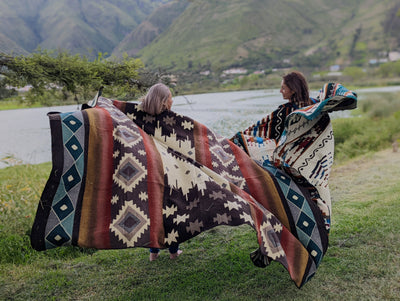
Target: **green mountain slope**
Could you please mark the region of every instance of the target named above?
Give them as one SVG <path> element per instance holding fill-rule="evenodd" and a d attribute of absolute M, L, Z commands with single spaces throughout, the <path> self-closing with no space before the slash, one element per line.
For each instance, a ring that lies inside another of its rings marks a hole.
<path fill-rule="evenodd" d="M 213 0 L 16 0 L 10 1 L 0 0 L 0 51 L 17 54 L 33 52 L 39 46 L 44 49 L 65 49 L 73 53 L 79 53 L 96 57 L 99 51 L 119 56 L 124 53 L 141 58 L 148 67 L 195 72 L 199 70 L 220 70 L 230 67 L 244 67 L 252 69 L 265 69 L 291 66 L 324 67 L 334 64 L 365 66 L 370 59 L 385 58 L 388 51 L 400 51 L 400 0 L 244 0 L 217 1 Z"/>
<path fill-rule="evenodd" d="M 0 33 L 0 53 L 5 53 L 15 55 L 28 55 L 29 53 L 25 50 L 19 46 L 12 40 Z"/>
<path fill-rule="evenodd" d="M 173 69 L 208 68 L 216 69 L 237 66 L 269 68 L 282 66 L 286 62 L 295 63 L 299 61 L 306 61 L 310 64 L 321 65 L 340 63 L 376 55 L 381 51 L 398 47 L 398 44 L 390 46 L 393 40 L 384 33 L 384 25 L 389 15 L 388 11 L 396 6 L 397 0 L 339 0 L 335 1 L 323 0 L 306 0 L 302 1 L 284 0 L 253 0 L 243 1 L 239 0 L 221 1 L 198 0 L 192 2 L 176 20 L 149 45 L 140 51 L 138 55 L 147 65 L 155 67 L 162 66 Z"/>
<path fill-rule="evenodd" d="M 153 13 L 145 20 L 133 31 L 123 39 L 121 43 L 114 49 L 113 54 L 114 56 L 121 56 L 124 52 L 131 56 L 134 55 L 143 48 L 148 45 L 167 28 L 171 25 L 174 20 L 178 18 L 181 13 L 182 13 L 190 2 L 186 1 L 173 1 L 165 4 L 155 9 Z"/>
<path fill-rule="evenodd" d="M 95 57 L 99 51 L 111 53 L 117 44 L 149 15 L 158 6 L 168 2 L 168 0 L 53 0 L 13 0 L 13 1 L 0 1 L 0 32 L 5 36 L 27 51 L 31 52 L 39 46 L 45 49 L 66 49 L 74 53 L 88 54 L 92 53 Z"/>

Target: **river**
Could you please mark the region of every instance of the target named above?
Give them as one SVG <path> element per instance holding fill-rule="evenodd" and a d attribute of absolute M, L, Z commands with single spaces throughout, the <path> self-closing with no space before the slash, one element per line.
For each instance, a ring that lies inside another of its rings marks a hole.
<path fill-rule="evenodd" d="M 245 91 L 199 94 L 174 97 L 173 111 L 188 116 L 204 124 L 224 136 L 230 137 L 236 132 L 249 126 L 275 109 L 280 104 L 284 102 L 278 90 L 257 90 L 253 91 Z M 49 123 L 47 113 L 51 111 L 64 112 L 69 112 L 81 109 L 77 105 L 0 111 L 0 169 L 10 165 L 25 163 L 36 164 L 51 161 L 51 143 Z M 393 92 L 400 91 L 400 86 L 358 90 L 359 100 L 364 93 L 377 92 Z M 331 113 L 334 117 L 346 117 L 346 112 Z M 316 96 L 317 92 L 312 92 L 312 96 Z"/>

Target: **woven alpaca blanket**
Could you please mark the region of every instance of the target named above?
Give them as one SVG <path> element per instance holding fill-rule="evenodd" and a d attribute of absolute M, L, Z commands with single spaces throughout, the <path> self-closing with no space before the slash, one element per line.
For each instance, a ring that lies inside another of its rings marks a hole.
<path fill-rule="evenodd" d="M 102 249 L 118 249 L 134 247 L 150 247 L 165 248 L 185 241 L 204 231 L 220 225 L 236 226 L 246 224 L 254 228 L 259 248 L 250 255 L 255 266 L 265 267 L 273 260 L 281 263 L 288 271 L 296 286 L 300 287 L 313 276 L 327 249 L 328 235 L 321 212 L 305 187 L 296 183 L 286 171 L 275 166 L 262 167 L 231 141 L 215 133 L 200 123 L 168 110 L 154 117 L 142 111 L 137 103 L 114 101 L 100 97 L 94 107 L 74 112 L 49 114 L 52 142 L 52 170 L 41 197 L 32 229 L 31 242 L 34 249 L 41 250 L 68 245 Z"/>
<path fill-rule="evenodd" d="M 333 111 L 354 109 L 357 104 L 357 94 L 336 83 L 328 83 L 323 86 L 317 98 L 313 100 L 316 104 L 300 109 L 296 109 L 289 103 L 280 106 L 277 110 L 243 131 L 237 133 L 231 140 L 242 149 L 254 160 L 267 169 L 274 166 L 287 172 L 296 183 L 306 188 L 312 199 L 318 206 L 325 221 L 326 230 L 330 230 L 331 201 L 328 184 L 329 177 L 334 155 L 334 139 L 332 127 L 328 113 Z"/>

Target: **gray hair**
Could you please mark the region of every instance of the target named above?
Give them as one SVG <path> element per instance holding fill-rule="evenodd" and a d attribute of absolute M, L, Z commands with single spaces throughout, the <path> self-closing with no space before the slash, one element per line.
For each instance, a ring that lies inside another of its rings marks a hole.
<path fill-rule="evenodd" d="M 141 106 L 144 111 L 149 114 L 154 115 L 160 114 L 162 112 L 167 109 L 167 101 L 171 92 L 169 88 L 165 85 L 161 83 L 157 83 L 151 87 L 146 95 L 142 100 Z"/>

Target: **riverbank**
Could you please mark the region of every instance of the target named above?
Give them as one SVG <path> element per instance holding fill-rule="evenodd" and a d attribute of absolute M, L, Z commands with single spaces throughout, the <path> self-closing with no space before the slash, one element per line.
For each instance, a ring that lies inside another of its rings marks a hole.
<path fill-rule="evenodd" d="M 335 300 L 339 298 L 346 300 L 395 300 L 400 294 L 400 277 L 398 270 L 400 263 L 400 224 L 398 217 L 400 206 L 400 153 L 394 153 L 390 148 L 351 160 L 333 167 L 330 183 L 333 201 L 333 216 L 329 248 L 314 278 L 301 289 L 297 289 L 282 266 L 274 263 L 264 269 L 257 268 L 251 262 L 248 254 L 257 247 L 254 243 L 254 230 L 249 227 L 219 227 L 198 236 L 182 244 L 183 254 L 175 261 L 168 260 L 167 252 L 162 252 L 158 261 L 148 262 L 148 249 L 136 249 L 99 251 L 65 247 L 43 252 L 36 252 L 30 248 L 28 236 L 39 198 L 51 168 L 50 164 L 16 166 L 0 170 L 0 255 L 0 273 L 1 299 L 24 300 L 30 299 L 87 300 L 263 300 L 271 298 L 275 300 Z"/>
<path fill-rule="evenodd" d="M 225 93 L 234 92 L 257 91 L 263 90 L 276 91 L 280 90 L 281 76 L 276 76 L 273 78 L 266 78 L 261 81 L 255 81 L 255 82 L 244 80 L 245 84 L 240 84 L 240 80 L 237 84 L 229 84 L 220 86 L 208 85 L 199 87 L 191 85 L 185 85 L 180 88 L 173 88 L 172 91 L 174 97 L 183 97 L 186 95 L 194 95 L 214 93 Z M 319 91 L 326 82 L 340 82 L 345 84 L 346 88 L 356 91 L 363 91 L 368 93 L 374 91 L 400 91 L 400 78 L 386 79 L 372 79 L 368 81 L 358 82 L 343 80 L 339 78 L 328 78 L 330 77 L 319 80 L 313 80 L 309 82 L 309 89 L 315 91 Z M 29 103 L 22 100 L 22 95 L 21 95 L 12 99 L 4 99 L 0 100 L 0 111 L 43 107 L 48 106 L 59 106 L 80 105 L 72 98 L 65 100 L 48 100 L 46 104 L 42 104 L 38 102 L 34 103 Z M 112 96 L 108 95 L 103 96 L 113 98 Z M 93 92 L 93 97 L 96 95 Z M 81 104 L 85 102 L 84 100 Z"/>
<path fill-rule="evenodd" d="M 334 112 L 330 114 L 333 121 L 333 126 L 335 137 L 335 159 L 348 159 L 369 152 L 388 147 L 397 139 L 400 144 L 400 113 L 394 113 L 400 110 L 400 86 L 356 90 L 359 98 L 357 110 Z M 238 130 L 246 128 L 272 111 L 283 102 L 279 90 L 254 90 L 248 91 L 200 94 L 174 97 L 174 111 L 197 120 L 216 132 L 226 137 L 232 137 Z M 51 147 L 49 121 L 47 115 L 49 111 L 68 112 L 80 109 L 76 104 L 62 107 L 49 107 L 4 111 L 0 111 L 0 168 L 12 165 L 24 163 L 36 164 L 51 161 Z M 347 118 L 350 116 L 358 116 L 354 118 Z"/>

